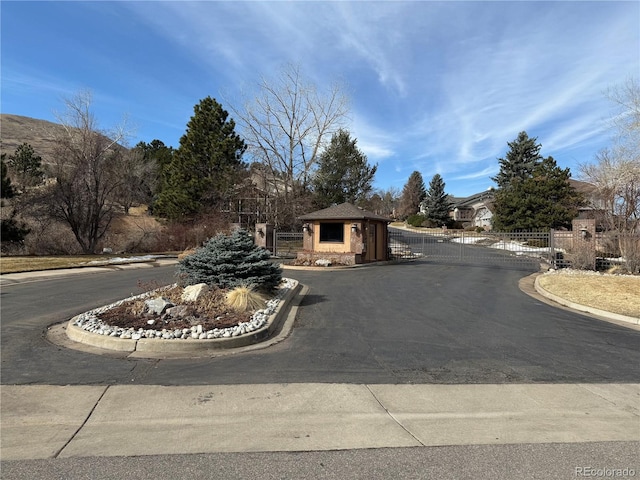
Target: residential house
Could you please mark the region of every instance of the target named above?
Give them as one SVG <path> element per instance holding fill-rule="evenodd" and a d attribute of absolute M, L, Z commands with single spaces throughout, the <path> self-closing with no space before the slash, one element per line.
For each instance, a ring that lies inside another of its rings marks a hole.
<path fill-rule="evenodd" d="M 463 227 L 478 226 L 487 229 L 491 229 L 491 221 L 493 213 L 493 201 L 495 192 L 493 188 L 488 189 L 488 190 L 465 197 L 457 197 L 449 196 L 449 200 L 451 204 L 449 215 L 453 221 L 461 223 Z M 420 213 L 427 215 L 427 210 L 423 201 L 420 205 Z"/>

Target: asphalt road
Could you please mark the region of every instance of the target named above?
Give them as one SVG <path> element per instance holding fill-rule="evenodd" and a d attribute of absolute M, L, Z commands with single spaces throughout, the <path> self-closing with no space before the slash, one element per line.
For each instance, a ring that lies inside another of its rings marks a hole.
<path fill-rule="evenodd" d="M 333 271 L 286 270 L 284 275 L 297 279 L 311 289 L 302 302 L 294 329 L 286 341 L 264 350 L 218 358 L 170 360 L 130 359 L 117 354 L 95 355 L 60 347 L 47 341 L 45 333 L 49 325 L 67 320 L 75 314 L 140 292 L 142 287 L 171 283 L 175 267 L 162 267 L 74 275 L 3 286 L 1 332 L 2 384 L 50 384 L 54 385 L 113 384 L 205 385 L 212 384 L 289 383 L 441 383 L 452 384 L 489 383 L 623 383 L 640 381 L 640 332 L 553 307 L 521 292 L 517 283 L 528 271 L 485 265 L 450 265 L 416 260 L 408 263 Z"/>
<path fill-rule="evenodd" d="M 419 232 L 395 228 L 389 228 L 392 238 L 399 242 L 402 248 L 395 247 L 400 251 L 408 250 L 412 253 L 429 260 L 443 261 L 448 264 L 481 265 L 499 267 L 515 268 L 528 271 L 535 272 L 539 269 L 540 259 L 535 256 L 519 255 L 509 250 L 478 245 L 472 243 L 456 242 L 444 232 L 435 234 Z"/>
<path fill-rule="evenodd" d="M 584 478 L 611 478 L 617 473 L 616 478 L 636 478 L 640 473 L 638 461 L 638 444 L 631 442 L 595 442 L 597 443 L 565 444 L 474 445 L 421 448 L 377 449 L 307 452 L 220 453 L 216 454 L 148 456 L 132 457 L 98 457 L 2 462 L 2 477 L 6 480 L 72 479 L 110 480 L 116 478 L 126 478 L 143 480 L 206 479 L 315 479 L 334 480 L 407 479 L 458 480 L 490 479 L 495 480 L 566 480 Z"/>
<path fill-rule="evenodd" d="M 174 267 L 120 270 L 103 273 L 83 273 L 13 284 L 2 283 L 1 312 L 2 384 L 101 385 L 121 384 L 200 385 L 328 382 L 369 384 L 436 383 L 616 383 L 639 382 L 640 332 L 548 305 L 518 290 L 518 281 L 530 272 L 502 265 L 453 265 L 428 261 L 417 261 L 403 264 L 321 272 L 286 270 L 285 275 L 299 280 L 311 289 L 299 308 L 296 326 L 287 340 L 264 350 L 225 357 L 195 360 L 151 360 L 122 358 L 119 354 L 96 355 L 59 347 L 46 340 L 46 328 L 87 310 L 172 281 Z M 103 478 L 315 478 L 570 479 L 632 469 L 634 476 L 640 474 L 638 442 L 478 445 L 301 452 L 257 452 L 121 457 L 54 458 L 39 460 L 1 461 L 3 479 Z"/>

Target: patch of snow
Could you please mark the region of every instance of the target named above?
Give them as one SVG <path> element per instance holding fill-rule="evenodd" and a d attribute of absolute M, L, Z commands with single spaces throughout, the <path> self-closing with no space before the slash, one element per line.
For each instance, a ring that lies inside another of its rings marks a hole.
<path fill-rule="evenodd" d="M 548 247 L 530 247 L 516 242 L 504 241 L 502 240 L 493 244 L 488 248 L 493 248 L 498 249 L 507 250 L 515 252 L 538 252 L 542 253 L 550 251 Z"/>
<path fill-rule="evenodd" d="M 474 244 L 481 241 L 486 240 L 487 240 L 487 237 L 465 236 L 464 237 L 460 237 L 452 238 L 451 241 L 453 243 Z"/>
<path fill-rule="evenodd" d="M 159 258 L 164 258 L 164 255 L 143 255 L 145 256 L 125 257 L 120 257 L 106 258 L 103 260 L 96 260 L 87 262 L 88 265 L 95 264 L 117 264 L 134 262 L 145 261 L 153 260 Z"/>

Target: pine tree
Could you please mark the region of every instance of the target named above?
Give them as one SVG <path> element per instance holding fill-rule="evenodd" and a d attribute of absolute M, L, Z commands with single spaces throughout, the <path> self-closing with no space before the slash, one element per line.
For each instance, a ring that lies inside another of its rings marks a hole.
<path fill-rule="evenodd" d="M 178 275 L 181 284 L 188 285 L 204 283 L 222 288 L 231 288 L 239 286 L 247 286 L 265 292 L 271 292 L 278 286 L 281 280 L 281 268 L 270 261 L 270 255 L 268 251 L 255 245 L 253 238 L 246 230 L 236 230 L 233 234 L 229 235 L 220 234 L 212 238 L 194 253 L 185 257 L 179 262 Z"/>
<path fill-rule="evenodd" d="M 167 174 L 168 167 L 172 160 L 175 151 L 172 147 L 168 147 L 160 140 L 155 139 L 148 143 L 140 141 L 133 149 L 140 153 L 146 163 L 154 165 L 154 175 L 146 183 L 151 198 L 150 211 L 154 210 L 156 200 L 159 193 L 162 192 L 169 183 L 170 178 Z"/>
<path fill-rule="evenodd" d="M 6 155 L 3 152 L 1 162 L 1 181 L 0 194 L 1 198 L 12 198 L 15 194 L 15 190 L 10 179 L 8 175 L 7 167 L 4 160 Z"/>
<path fill-rule="evenodd" d="M 319 165 L 312 182 L 316 198 L 316 203 L 319 208 L 325 208 L 332 205 L 347 202 L 356 204 L 364 200 L 372 188 L 372 182 L 377 169 L 377 164 L 372 167 L 368 165 L 366 156 L 356 147 L 357 139 L 351 139 L 348 131 L 340 130 L 331 137 L 330 143 L 320 156 Z"/>
<path fill-rule="evenodd" d="M 571 220 L 576 216 L 578 207 L 583 203 L 582 195 L 573 188 L 569 182 L 570 174 L 569 169 L 561 169 L 551 156 L 536 165 L 530 177 L 512 184 L 510 188 L 499 189 L 496 194 L 494 215 L 492 220 L 494 230 L 534 230 L 558 228 L 571 226 Z"/>
<path fill-rule="evenodd" d="M 426 195 L 426 191 L 424 182 L 422 176 L 419 171 L 413 171 L 404 187 L 402 192 L 398 214 L 400 218 L 404 220 L 410 215 L 417 213 L 420 205 Z"/>
<path fill-rule="evenodd" d="M 176 219 L 199 212 L 205 206 L 213 206 L 231 192 L 239 171 L 245 167 L 241 159 L 246 147 L 244 142 L 235 132 L 235 122 L 228 117 L 228 112 L 214 99 L 207 97 L 194 107 L 194 113 L 187 125 L 187 130 L 180 140 L 180 145 L 173 155 L 170 162 L 161 172 L 163 178 L 162 189 L 155 204 L 154 211 L 171 219 Z"/>
<path fill-rule="evenodd" d="M 2 251 L 7 250 L 7 245 L 19 243 L 23 241 L 26 236 L 30 231 L 23 222 L 19 222 L 16 218 L 17 213 L 15 209 L 11 209 L 8 218 L 3 218 L 0 223 L 0 240 L 2 243 Z M 1 169 L 1 183 L 0 196 L 2 199 L 9 198 L 13 198 L 16 194 L 10 179 L 7 174 L 7 168 L 4 159 L 6 154 L 2 154 Z"/>
<path fill-rule="evenodd" d="M 17 147 L 14 153 L 8 157 L 8 165 L 17 176 L 18 180 L 18 184 L 22 187 L 33 186 L 41 183 L 44 177 L 44 173 L 42 169 L 42 160 L 40 156 L 35 154 L 33 147 L 28 143 L 23 143 Z"/>
<path fill-rule="evenodd" d="M 504 158 L 499 158 L 500 170 L 498 174 L 491 179 L 497 184 L 498 189 L 503 189 L 508 187 L 518 180 L 523 180 L 530 177 L 536 165 L 542 161 L 542 157 L 540 154 L 541 145 L 536 143 L 537 138 L 530 138 L 525 131 L 519 133 L 518 137 L 512 142 L 508 142 L 509 150 Z"/>
<path fill-rule="evenodd" d="M 450 222 L 449 211 L 451 204 L 449 197 L 445 192 L 445 184 L 442 178 L 439 174 L 435 174 L 430 182 L 424 203 L 426 210 L 426 218 L 432 223 L 437 226 L 445 225 Z"/>

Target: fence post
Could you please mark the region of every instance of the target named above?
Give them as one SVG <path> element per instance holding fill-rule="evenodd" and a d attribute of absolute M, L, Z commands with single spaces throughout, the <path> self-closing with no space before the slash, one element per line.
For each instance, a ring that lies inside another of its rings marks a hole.
<path fill-rule="evenodd" d="M 273 256 L 277 256 L 277 230 L 275 227 L 273 230 Z"/>
<path fill-rule="evenodd" d="M 549 236 L 549 242 L 548 240 L 550 255 L 549 262 L 553 268 L 556 268 L 556 262 L 555 241 L 555 229 L 550 229 Z"/>

